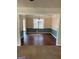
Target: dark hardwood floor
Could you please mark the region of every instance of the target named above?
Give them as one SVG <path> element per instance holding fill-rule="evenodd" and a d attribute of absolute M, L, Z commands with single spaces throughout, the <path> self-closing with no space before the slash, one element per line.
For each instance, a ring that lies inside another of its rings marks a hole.
<path fill-rule="evenodd" d="M 22 46 L 23 44 L 24 46 L 27 45 L 56 45 L 56 39 L 49 33 L 31 33 L 27 34 L 25 39 L 21 39 Z"/>
<path fill-rule="evenodd" d="M 17 57 L 25 57 L 25 59 L 61 59 L 61 47 L 55 46 L 21 46 L 17 47 Z"/>

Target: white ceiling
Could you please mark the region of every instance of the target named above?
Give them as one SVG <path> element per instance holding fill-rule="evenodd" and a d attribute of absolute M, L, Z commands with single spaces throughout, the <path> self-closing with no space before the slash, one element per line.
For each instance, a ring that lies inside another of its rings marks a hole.
<path fill-rule="evenodd" d="M 46 8 L 61 8 L 61 0 L 35 0 L 32 2 L 31 2 L 28 0 L 17 0 L 17 6 L 20 7 L 33 7 Z"/>

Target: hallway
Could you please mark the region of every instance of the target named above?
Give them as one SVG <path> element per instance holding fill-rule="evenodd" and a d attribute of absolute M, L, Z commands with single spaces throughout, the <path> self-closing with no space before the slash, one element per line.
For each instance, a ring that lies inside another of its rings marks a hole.
<path fill-rule="evenodd" d="M 24 39 L 21 39 L 22 43 L 21 41 L 22 45 L 56 45 L 56 39 L 49 33 L 29 33 L 25 36 L 27 36 L 27 38 L 23 40 Z"/>

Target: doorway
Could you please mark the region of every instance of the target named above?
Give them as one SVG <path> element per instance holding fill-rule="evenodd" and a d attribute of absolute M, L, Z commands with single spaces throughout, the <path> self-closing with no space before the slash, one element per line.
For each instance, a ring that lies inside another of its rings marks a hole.
<path fill-rule="evenodd" d="M 52 16 L 45 16 L 45 15 L 40 17 L 39 19 L 39 16 L 31 15 L 25 15 L 25 18 L 24 16 L 22 23 L 23 21 L 22 25 L 23 23 L 23 28 L 22 26 L 23 30 L 22 33 L 24 34 L 22 36 L 24 37 L 20 40 L 22 41 L 21 44 L 24 45 L 56 45 L 56 38 L 53 36 L 52 36 L 51 32 L 52 34 Z"/>

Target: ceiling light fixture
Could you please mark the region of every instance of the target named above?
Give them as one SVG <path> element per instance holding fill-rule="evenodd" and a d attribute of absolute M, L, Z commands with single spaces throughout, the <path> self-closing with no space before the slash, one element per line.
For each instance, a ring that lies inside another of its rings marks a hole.
<path fill-rule="evenodd" d="M 31 0 L 29 1 L 33 1 L 35 0 Z"/>

